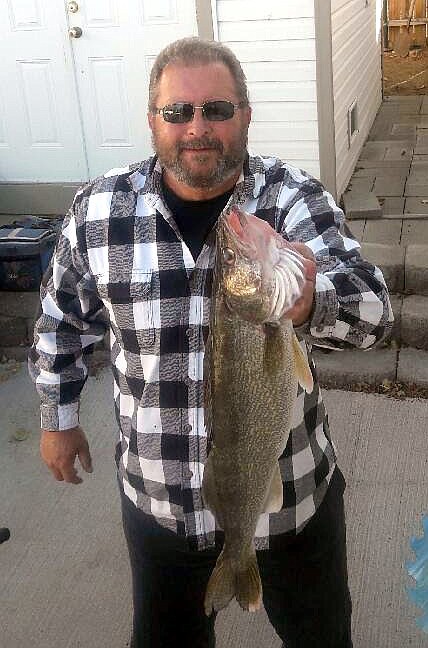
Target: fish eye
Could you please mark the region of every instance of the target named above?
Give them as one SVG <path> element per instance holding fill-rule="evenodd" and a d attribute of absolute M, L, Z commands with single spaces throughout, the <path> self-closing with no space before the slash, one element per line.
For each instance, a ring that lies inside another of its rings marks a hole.
<path fill-rule="evenodd" d="M 222 251 L 223 260 L 225 264 L 229 265 L 233 265 L 235 261 L 235 253 L 232 249 L 228 248 L 224 248 Z"/>

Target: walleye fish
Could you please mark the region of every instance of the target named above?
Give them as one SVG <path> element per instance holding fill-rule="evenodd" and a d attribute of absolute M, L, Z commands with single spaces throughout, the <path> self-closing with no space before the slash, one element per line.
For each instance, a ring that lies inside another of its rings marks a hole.
<path fill-rule="evenodd" d="M 313 387 L 312 376 L 305 356 L 294 333 L 291 320 L 282 319 L 274 325 L 268 324 L 276 314 L 291 308 L 300 296 L 304 280 L 302 258 L 264 221 L 234 207 L 218 222 L 210 331 L 205 357 L 205 407 L 208 435 L 212 443 L 204 471 L 202 494 L 205 506 L 211 510 L 224 533 L 224 545 L 208 583 L 204 604 L 206 614 L 222 609 L 235 597 L 244 610 L 254 611 L 261 607 L 262 589 L 254 543 L 254 537 L 259 516 L 264 512 L 278 512 L 283 506 L 283 489 L 278 458 L 284 451 L 289 435 L 298 382 L 310 393 Z"/>

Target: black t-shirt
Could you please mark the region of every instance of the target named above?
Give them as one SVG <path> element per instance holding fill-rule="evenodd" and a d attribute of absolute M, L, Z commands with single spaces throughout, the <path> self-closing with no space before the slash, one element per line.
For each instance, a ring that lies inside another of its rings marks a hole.
<path fill-rule="evenodd" d="M 179 197 L 173 192 L 163 183 L 163 192 L 166 204 L 172 213 L 183 239 L 190 250 L 195 261 L 196 260 L 203 246 L 205 239 L 215 224 L 221 212 L 233 191 L 233 188 L 221 195 L 208 200 L 200 201 L 187 201 Z"/>

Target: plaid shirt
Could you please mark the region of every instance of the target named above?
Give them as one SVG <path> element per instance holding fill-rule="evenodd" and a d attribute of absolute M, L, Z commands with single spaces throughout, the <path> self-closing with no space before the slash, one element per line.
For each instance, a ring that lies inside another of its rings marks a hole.
<path fill-rule="evenodd" d="M 63 430 L 78 424 L 79 396 L 87 375 L 87 361 L 93 347 L 110 327 L 115 409 L 120 431 L 116 454 L 119 479 L 127 496 L 143 511 L 154 516 L 161 525 L 187 537 L 190 547 L 201 549 L 214 545 L 222 536 L 210 511 L 203 507 L 201 485 L 207 450 L 203 403 L 203 354 L 208 331 L 214 245 L 206 243 L 195 263 L 162 197 L 160 164 L 154 157 L 141 164 L 111 171 L 79 190 L 64 223 L 51 265 L 41 287 L 42 313 L 36 324 L 34 342 L 29 358 L 30 371 L 40 395 L 42 428 Z M 335 452 L 310 350 L 312 344 L 338 349 L 349 347 L 368 348 L 387 334 L 393 319 L 387 291 L 380 270 L 360 258 L 358 242 L 341 234 L 344 215 L 318 181 L 278 159 L 249 156 L 229 202 L 267 221 L 288 240 L 305 242 L 312 250 L 318 262 L 315 302 L 311 321 L 297 330 L 316 381 L 312 394 L 298 391 L 292 430 L 280 463 L 284 484 L 284 505 L 280 513 L 260 515 L 255 540 L 258 549 L 269 547 L 269 537 L 287 532 L 298 533 L 314 514 L 323 499 L 336 462 Z"/>

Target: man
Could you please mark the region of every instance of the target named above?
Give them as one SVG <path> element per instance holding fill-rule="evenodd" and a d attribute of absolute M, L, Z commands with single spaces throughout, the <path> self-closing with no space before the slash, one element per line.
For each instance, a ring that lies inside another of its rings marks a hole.
<path fill-rule="evenodd" d="M 87 376 L 86 361 L 95 342 L 102 339 L 109 323 L 116 413 L 120 431 L 116 454 L 125 533 L 132 567 L 134 611 L 133 648 L 167 646 L 214 647 L 214 615 L 206 618 L 203 607 L 205 588 L 221 546 L 222 534 L 201 498 L 202 473 L 208 450 L 204 425 L 202 360 L 208 327 L 213 256 L 213 228 L 222 210 L 231 203 L 266 220 L 305 256 L 306 283 L 301 298 L 287 315 L 310 353 L 311 343 L 338 349 L 353 346 L 367 348 L 386 336 L 392 322 L 392 312 L 381 272 L 360 257 L 358 243 L 340 234 L 343 214 L 316 179 L 276 159 L 247 155 L 247 132 L 251 116 L 244 74 L 234 55 L 222 45 L 190 37 L 172 44 L 159 54 L 151 73 L 148 117 L 156 155 L 145 162 L 110 172 L 80 190 L 64 223 L 51 268 L 41 288 L 42 314 L 36 325 L 29 367 L 41 396 L 42 427 L 41 454 L 56 479 L 80 484 L 75 464 L 76 455 L 85 471 L 92 472 L 88 442 L 78 423 L 79 395 Z M 256 538 L 266 611 L 286 647 L 351 648 L 351 605 L 347 582 L 343 494 L 345 482 L 338 468 L 317 380 L 312 394 L 298 393 L 293 429 L 280 463 L 284 482 L 284 510 L 265 517 Z"/>

